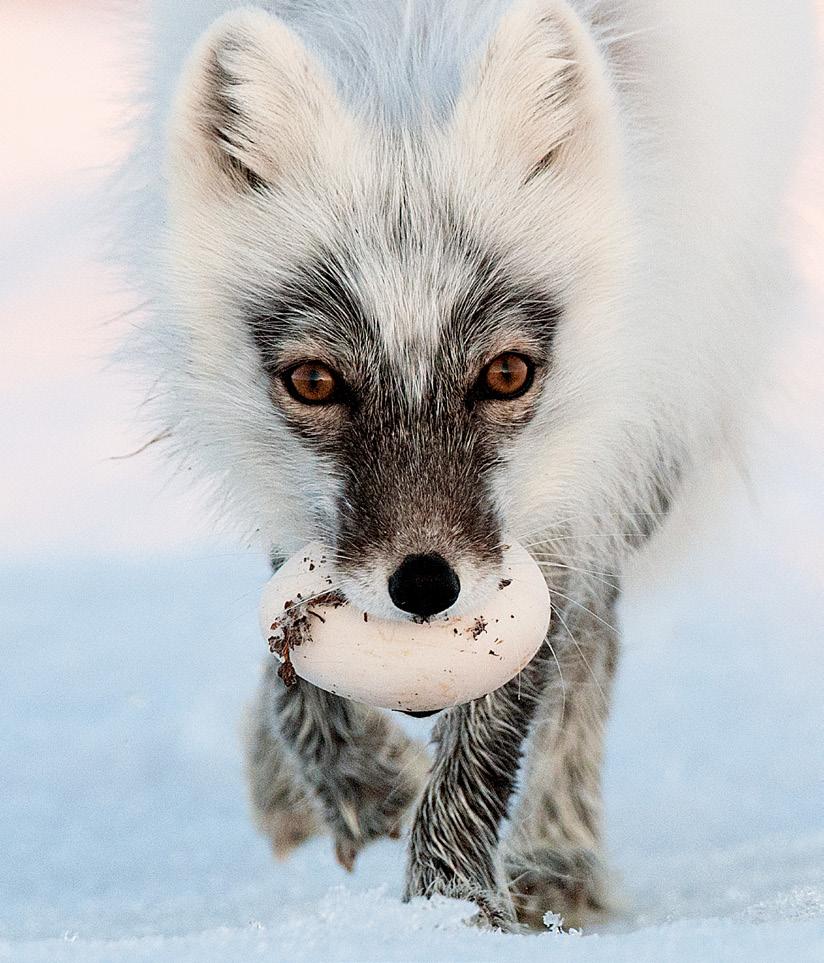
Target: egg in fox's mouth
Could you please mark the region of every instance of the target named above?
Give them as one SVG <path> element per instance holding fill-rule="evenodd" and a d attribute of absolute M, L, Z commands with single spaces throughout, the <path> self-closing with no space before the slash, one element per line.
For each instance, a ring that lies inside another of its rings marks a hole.
<path fill-rule="evenodd" d="M 266 586 L 261 605 L 261 626 L 281 664 L 277 673 L 287 686 L 295 685 L 299 677 L 319 687 L 347 699 L 425 717 L 443 709 L 479 698 L 507 683 L 533 658 L 544 640 L 550 621 L 549 592 L 541 570 L 526 550 L 516 543 L 506 547 L 502 562 L 503 576 L 485 605 L 471 614 L 413 620 L 386 619 L 363 610 L 335 590 L 334 567 L 323 547 L 315 543 L 288 559 Z"/>

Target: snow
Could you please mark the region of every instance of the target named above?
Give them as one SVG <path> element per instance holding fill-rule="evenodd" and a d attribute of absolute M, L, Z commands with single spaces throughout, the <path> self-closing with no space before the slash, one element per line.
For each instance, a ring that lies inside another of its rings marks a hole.
<path fill-rule="evenodd" d="M 0 576 L 0 619 L 4 670 L 0 684 L 0 761 L 6 786 L 0 802 L 3 899 L 0 903 L 0 960 L 233 960 L 263 957 L 286 960 L 537 959 L 551 952 L 558 960 L 821 960 L 824 956 L 824 702 L 821 697 L 821 570 L 780 573 L 780 592 L 766 592 L 777 576 L 763 517 L 727 506 L 702 533 L 702 556 L 665 564 L 657 579 L 639 573 L 623 611 L 628 639 L 610 736 L 607 782 L 610 851 L 627 909 L 615 922 L 580 936 L 502 937 L 464 927 L 471 907 L 455 903 L 401 905 L 402 843 L 383 842 L 364 853 L 352 877 L 336 866 L 328 840 L 315 840 L 283 865 L 273 862 L 247 815 L 237 731 L 264 649 L 256 628 L 255 602 L 266 564 L 252 554 L 211 552 L 80 560 L 65 556 L 29 564 L 5 563 Z M 681 559 L 678 532 L 669 532 L 670 548 Z M 421 733 L 425 723 L 404 722 Z"/>
<path fill-rule="evenodd" d="M 351 877 L 335 864 L 328 839 L 315 840 L 283 864 L 275 863 L 248 818 L 237 730 L 266 651 L 256 628 L 255 602 L 267 569 L 262 558 L 208 532 L 197 499 L 163 482 L 152 453 L 120 463 L 107 460 L 140 445 L 140 432 L 124 433 L 133 399 L 101 365 L 110 335 L 102 323 L 123 304 L 104 271 L 91 260 L 91 241 L 78 222 L 94 159 L 118 150 L 98 132 L 107 117 L 99 92 L 115 87 L 116 34 L 91 5 L 8 0 L 0 14 L 0 61 L 31 99 L 11 120 L 21 130 L 15 167 L 0 186 L 0 312 L 5 337 L 0 363 L 8 414 L 0 422 L 0 660 L 0 961 L 63 963 L 370 960 L 766 961 L 824 960 L 824 657 L 820 627 L 824 621 L 824 388 L 822 384 L 824 277 L 822 141 L 814 130 L 796 201 L 795 241 L 814 296 L 809 321 L 781 350 L 782 382 L 752 440 L 746 479 L 730 465 L 717 465 L 693 492 L 630 578 L 621 614 L 626 643 L 608 741 L 606 796 L 609 853 L 625 909 L 612 921 L 578 935 L 503 936 L 465 927 L 471 906 L 447 901 L 400 903 L 404 844 L 385 840 L 363 853 Z M 39 62 L 61 69 L 61 93 L 54 105 Z M 72 104 L 89 102 L 88 129 L 65 121 Z M 403 720 L 410 731 L 426 734 L 427 723 Z M 100 58 L 77 56 L 92 43 Z"/>

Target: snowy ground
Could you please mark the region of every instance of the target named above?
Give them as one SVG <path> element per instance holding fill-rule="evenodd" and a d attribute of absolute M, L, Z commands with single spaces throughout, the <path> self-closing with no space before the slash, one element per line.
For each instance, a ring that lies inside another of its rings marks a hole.
<path fill-rule="evenodd" d="M 95 180 L 90 165 L 117 152 L 101 133 L 109 115 L 100 94 L 118 83 L 114 34 L 89 4 L 7 0 L 0 15 L 0 62 L 24 93 L 12 107 L 18 160 L 0 182 L 0 313 L 3 331 L 0 502 L 0 960 L 86 963 L 351 960 L 824 961 L 824 550 L 824 334 L 820 325 L 805 326 L 782 353 L 782 387 L 771 399 L 769 419 L 753 439 L 749 482 L 722 465 L 694 493 L 631 580 L 622 613 L 627 643 L 610 734 L 606 781 L 609 848 L 627 909 L 619 919 L 585 935 L 502 936 L 468 930 L 464 904 L 400 904 L 402 843 L 380 843 L 363 855 L 352 877 L 336 866 L 327 840 L 315 841 L 286 864 L 275 864 L 247 818 L 237 731 L 263 652 L 253 616 L 258 588 L 266 573 L 262 559 L 207 536 L 196 501 L 160 484 L 152 457 L 117 463 L 106 459 L 134 447 L 140 436 L 122 431 L 131 400 L 98 363 L 108 336 L 102 323 L 121 303 L 89 256 L 90 242 L 80 229 L 81 191 Z M 822 143 L 813 136 L 795 207 L 799 257 L 822 317 Z"/>

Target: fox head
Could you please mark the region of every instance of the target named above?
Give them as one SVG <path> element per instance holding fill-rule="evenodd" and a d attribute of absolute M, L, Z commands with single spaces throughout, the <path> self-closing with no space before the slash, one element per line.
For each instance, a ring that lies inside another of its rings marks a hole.
<path fill-rule="evenodd" d="M 367 611 L 390 617 L 461 613 L 478 606 L 497 583 L 503 544 L 510 538 L 534 540 L 553 527 L 590 513 L 610 482 L 622 406 L 631 393 L 622 364 L 619 297 L 623 261 L 621 155 L 610 88 L 592 39 L 563 0 L 534 0 L 514 6 L 500 21 L 479 57 L 464 69 L 459 90 L 446 111 L 421 108 L 416 119 L 398 123 L 340 93 L 322 65 L 288 26 L 262 10 L 236 10 L 217 21 L 199 42 L 181 80 L 170 126 L 168 276 L 179 358 L 175 379 L 178 433 L 216 474 L 236 511 L 283 555 L 321 537 L 335 554 L 342 592 Z"/>

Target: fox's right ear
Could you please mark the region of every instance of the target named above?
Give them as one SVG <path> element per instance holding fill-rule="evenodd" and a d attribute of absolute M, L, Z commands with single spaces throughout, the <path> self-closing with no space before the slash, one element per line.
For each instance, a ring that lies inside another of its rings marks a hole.
<path fill-rule="evenodd" d="M 319 64 L 290 29 L 261 9 L 237 9 L 217 20 L 197 44 L 180 83 L 170 130 L 170 161 L 172 173 L 184 182 L 195 180 L 199 186 L 226 190 L 227 184 L 242 192 L 252 190 L 304 172 L 325 149 L 335 149 L 324 141 L 339 138 L 350 121 L 332 85 Z"/>

